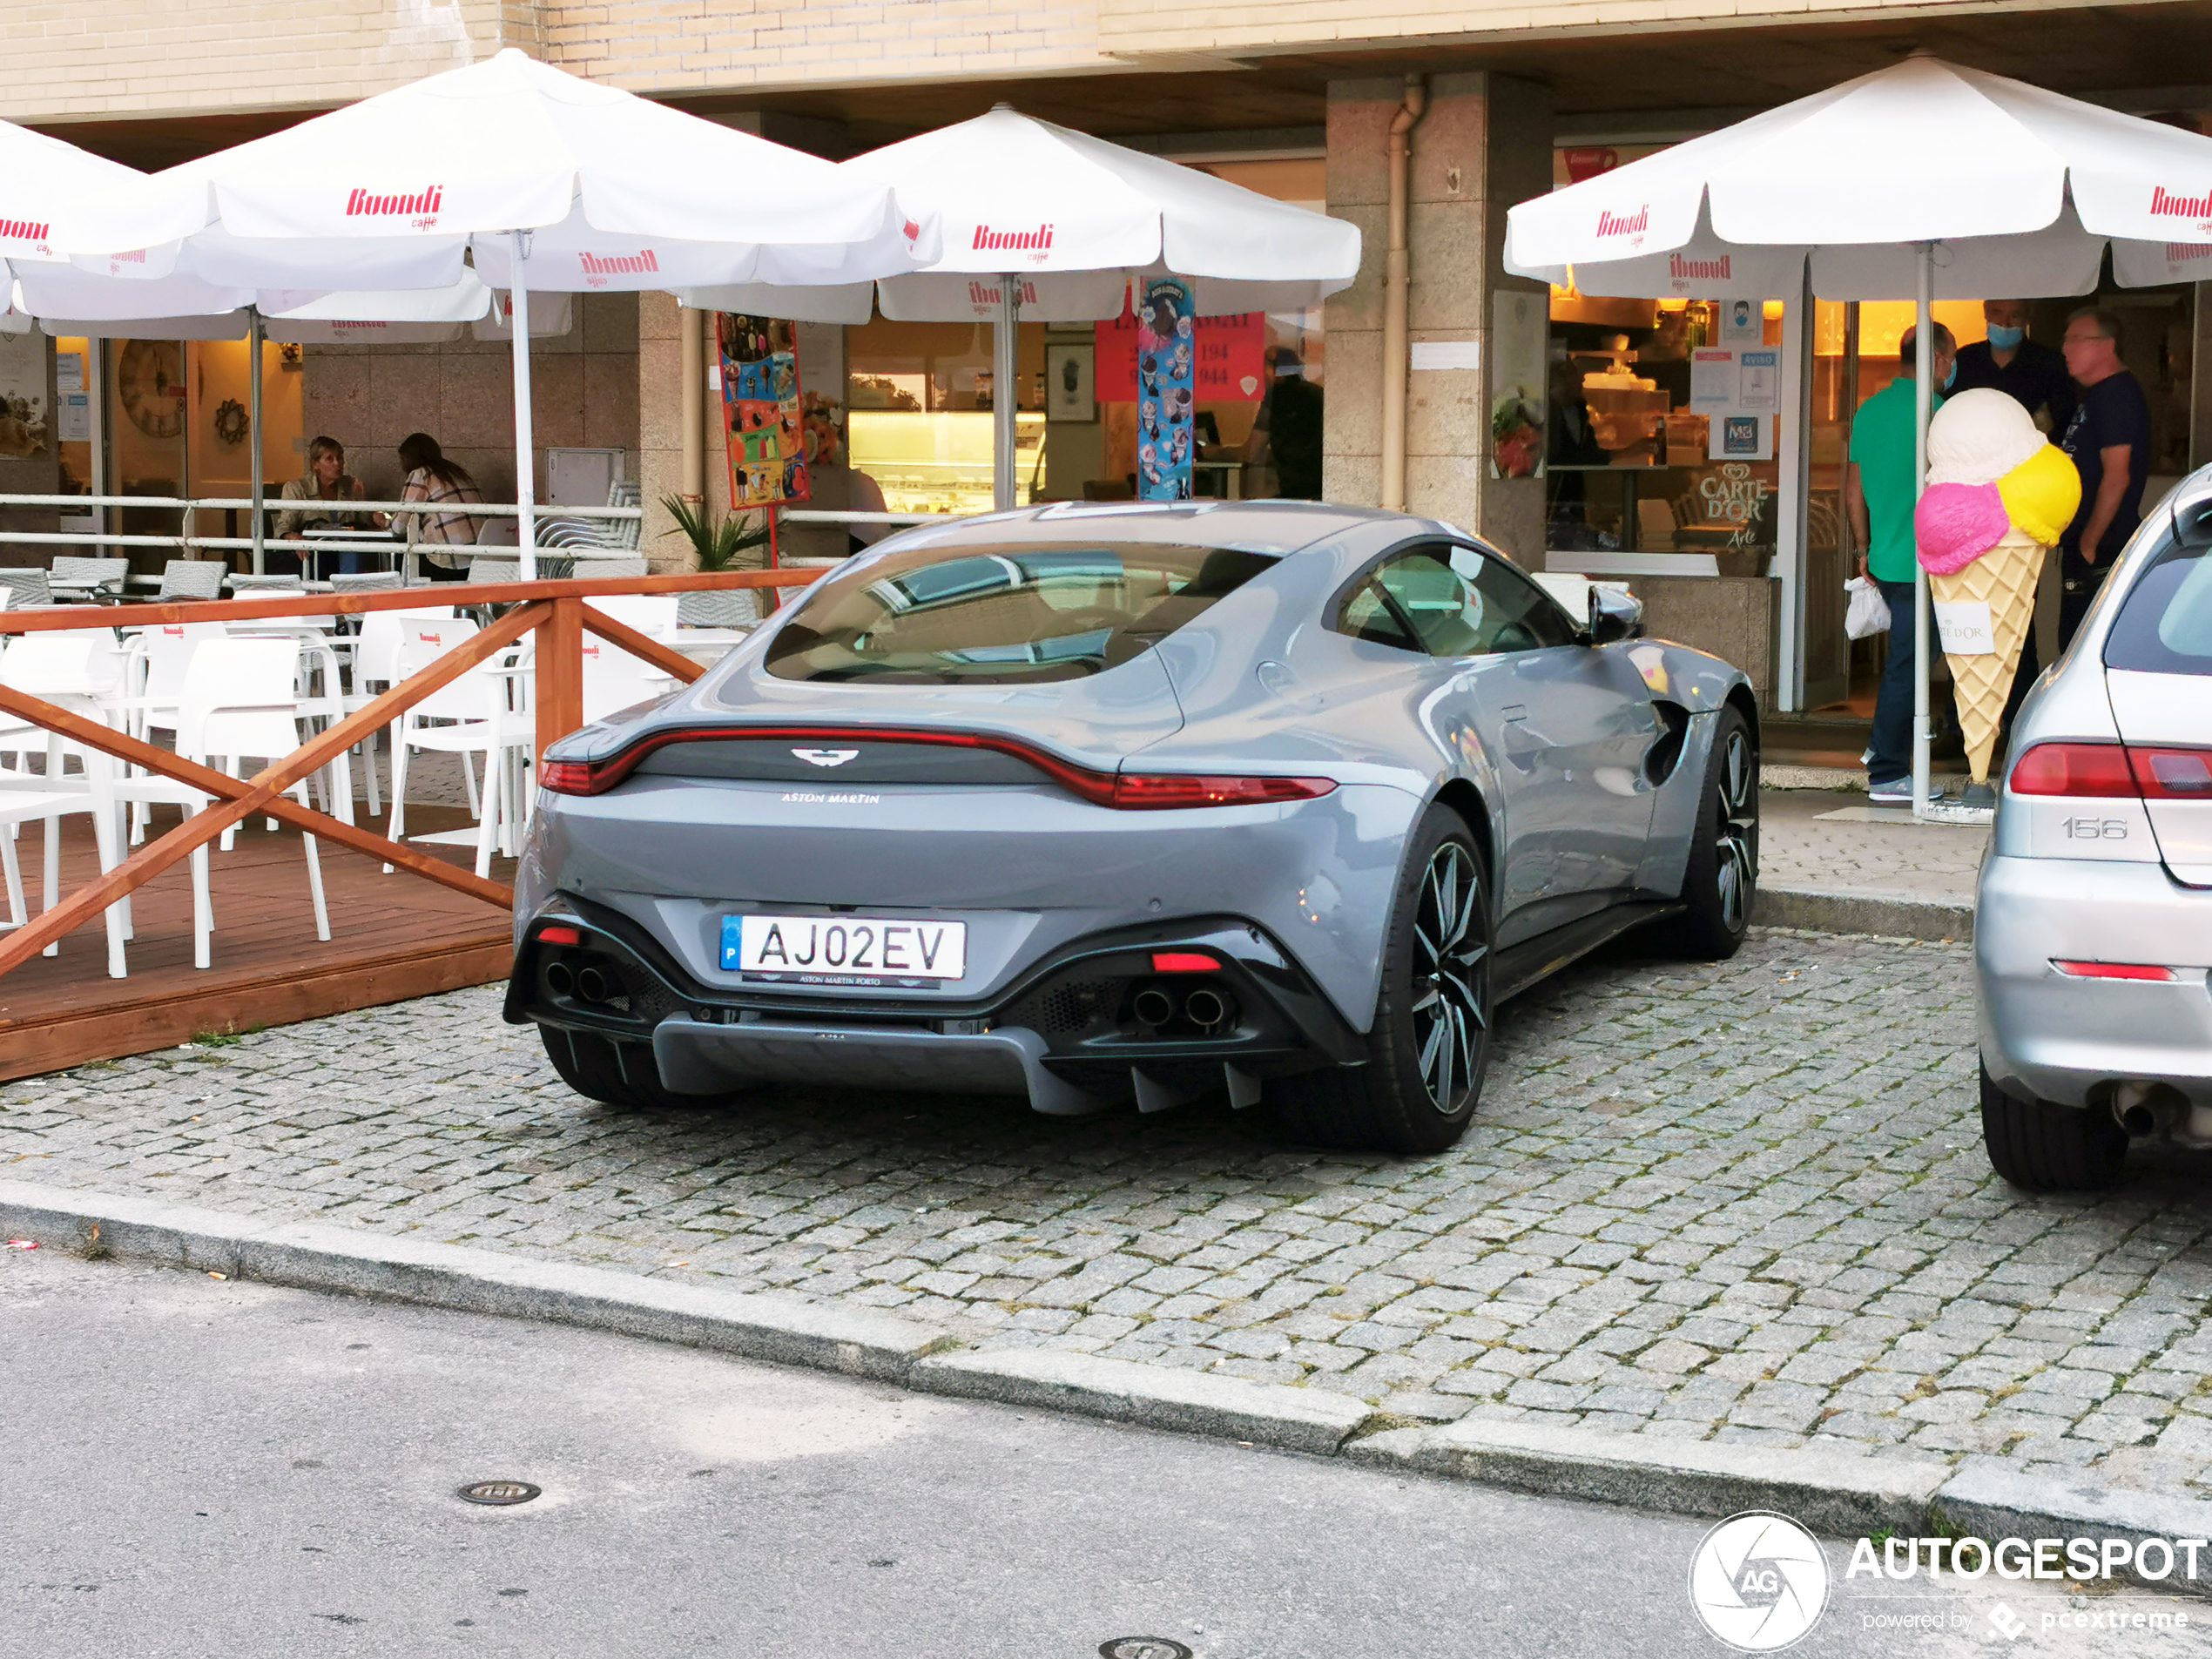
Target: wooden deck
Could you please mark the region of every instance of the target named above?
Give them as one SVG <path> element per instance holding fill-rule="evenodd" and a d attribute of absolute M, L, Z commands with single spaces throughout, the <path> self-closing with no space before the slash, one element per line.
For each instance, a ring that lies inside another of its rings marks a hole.
<path fill-rule="evenodd" d="M 510 921 L 507 912 L 401 871 L 387 876 L 377 861 L 322 841 L 320 847 L 333 940 L 316 940 L 300 835 L 288 828 L 269 833 L 258 815 L 241 826 L 234 851 L 210 853 L 214 925 L 210 969 L 192 968 L 189 865 L 165 871 L 137 894 L 127 979 L 108 977 L 104 930 L 97 921 L 64 938 L 58 957 L 39 957 L 0 977 L 0 1081 L 176 1045 L 205 1033 L 227 1033 L 279 1025 L 505 978 L 510 960 Z M 83 815 L 64 820 L 63 896 L 98 874 L 90 822 Z M 44 858 L 43 829 L 27 824 L 17 844 L 30 914 L 38 913 Z M 409 831 L 426 833 L 468 824 L 461 809 L 409 806 Z M 471 862 L 474 848 L 434 848 L 461 865 Z M 152 834 L 176 823 L 174 809 L 157 809 Z M 495 878 L 511 880 L 510 862 L 495 862 Z M 381 832 L 383 819 L 361 820 Z"/>

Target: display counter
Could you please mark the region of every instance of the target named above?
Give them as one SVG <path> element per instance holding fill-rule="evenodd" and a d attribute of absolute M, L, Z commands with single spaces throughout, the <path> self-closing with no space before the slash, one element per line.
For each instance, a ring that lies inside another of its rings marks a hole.
<path fill-rule="evenodd" d="M 927 411 L 851 409 L 847 439 L 852 468 L 875 479 L 889 512 L 968 515 L 993 510 L 995 415 L 989 411 Z M 1016 415 L 1016 503 L 1030 502 L 1046 425 L 1044 414 L 1022 410 Z"/>

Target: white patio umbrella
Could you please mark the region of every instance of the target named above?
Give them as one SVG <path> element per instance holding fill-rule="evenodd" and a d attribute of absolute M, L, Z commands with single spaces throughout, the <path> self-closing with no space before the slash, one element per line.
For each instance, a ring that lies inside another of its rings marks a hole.
<path fill-rule="evenodd" d="M 420 81 L 122 187 L 102 190 L 57 220 L 56 243 L 78 256 L 145 249 L 150 274 L 165 261 L 202 280 L 234 281 L 277 272 L 287 288 L 447 287 L 460 280 L 467 251 L 487 281 L 512 289 L 521 307 L 529 291 L 644 291 L 688 282 L 855 282 L 916 268 L 935 252 L 927 219 L 901 211 L 889 189 L 830 163 L 547 67 L 509 48 L 482 63 Z M 528 329 L 514 335 L 517 478 L 524 576 L 535 575 Z"/>
<path fill-rule="evenodd" d="M 1263 196 L 1204 172 L 1021 114 L 1004 104 L 981 117 L 845 161 L 840 172 L 892 190 L 910 209 L 934 215 L 942 252 L 914 274 L 887 276 L 874 286 L 885 317 L 904 320 L 988 320 L 995 322 L 995 502 L 1000 509 L 1014 505 L 1017 324 L 1024 314 L 1052 323 L 1109 320 L 1123 312 L 1130 279 L 1157 272 L 1190 280 L 1199 315 L 1311 307 L 1352 283 L 1358 273 L 1361 237 L 1356 226 Z M 698 306 L 863 322 L 869 314 L 867 285 L 821 292 L 811 310 L 805 299 L 755 287 L 701 290 L 678 296 Z"/>
<path fill-rule="evenodd" d="M 2212 277 L 2212 139 L 2070 99 L 2033 86 L 1920 56 L 1509 209 L 1507 271 L 1606 296 L 1750 297 L 1798 294 L 1809 266 L 1812 292 L 1825 300 L 1916 299 L 1919 413 L 1915 477 L 1924 479 L 1931 393 L 1933 298 L 2043 297 L 2093 292 L 2108 246 L 2121 284 L 2138 285 Z M 1914 742 L 1915 813 L 1927 810 L 1930 735 L 1925 573 L 1916 567 L 1918 683 Z"/>
<path fill-rule="evenodd" d="M 293 271 L 280 259 L 248 261 L 239 258 L 234 238 L 211 230 L 192 242 L 105 258 L 71 260 L 56 244 L 51 224 L 91 193 L 143 185 L 146 175 L 44 135 L 0 121 L 0 279 L 10 303 L 0 328 L 21 333 L 37 320 L 49 336 L 145 334 L 171 339 L 252 340 L 256 357 L 263 316 L 278 321 L 269 334 L 280 340 L 340 336 L 346 328 L 376 328 L 383 339 L 447 337 L 489 310 L 490 292 L 465 267 L 442 289 L 324 293 L 284 285 Z M 405 285 L 423 280 L 424 256 L 412 246 L 400 243 L 363 263 L 357 275 Z M 254 570 L 263 570 L 261 448 L 251 448 Z M 261 429 L 260 376 L 250 378 L 250 430 Z"/>

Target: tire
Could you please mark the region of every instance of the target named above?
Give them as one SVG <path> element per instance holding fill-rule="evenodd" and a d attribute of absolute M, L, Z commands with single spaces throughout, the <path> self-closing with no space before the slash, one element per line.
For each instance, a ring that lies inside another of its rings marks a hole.
<path fill-rule="evenodd" d="M 1490 1051 L 1494 927 L 1488 873 L 1465 823 L 1449 809 L 1435 808 L 1421 821 L 1412 840 L 1384 941 L 1382 981 L 1366 1063 L 1281 1079 L 1269 1091 L 1278 1120 L 1296 1139 L 1330 1147 L 1411 1153 L 1440 1152 L 1458 1142 L 1474 1118 Z"/>
<path fill-rule="evenodd" d="M 1758 754 L 1750 724 L 1741 711 L 1730 705 L 1722 709 L 1703 785 L 1696 832 L 1687 862 L 1682 895 L 1685 909 L 1662 925 L 1667 945 L 1678 954 L 1696 960 L 1722 961 L 1735 955 L 1746 937 L 1756 896 L 1758 847 Z"/>
<path fill-rule="evenodd" d="M 649 1048 L 642 1044 L 621 1045 L 595 1035 L 541 1024 L 538 1028 L 548 1057 L 564 1082 L 577 1094 L 607 1105 L 627 1109 L 697 1109 L 722 1104 L 722 1097 L 675 1094 L 662 1086 Z"/>
<path fill-rule="evenodd" d="M 2082 1191 L 2109 1187 L 2121 1173 L 2128 1144 L 2127 1131 L 2107 1113 L 2095 1108 L 2076 1108 L 2040 1101 L 2023 1103 L 2000 1090 L 1983 1066 L 1979 1078 L 1981 1115 L 1986 1150 L 1994 1172 L 2013 1187 L 2031 1192 Z"/>

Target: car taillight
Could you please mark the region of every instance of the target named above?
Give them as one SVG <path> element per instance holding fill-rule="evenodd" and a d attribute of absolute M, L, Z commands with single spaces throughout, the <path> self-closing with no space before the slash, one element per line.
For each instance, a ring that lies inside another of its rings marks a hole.
<path fill-rule="evenodd" d="M 1155 952 L 1150 960 L 1155 973 L 1221 972 L 1221 962 L 1211 955 L 1193 952 Z"/>
<path fill-rule="evenodd" d="M 595 792 L 593 770 L 588 763 L 568 761 L 544 761 L 538 769 L 539 787 L 556 792 L 575 795 L 589 795 Z"/>
<path fill-rule="evenodd" d="M 582 941 L 581 931 L 576 927 L 563 925 L 549 925 L 540 928 L 536 936 L 538 942 L 550 945 L 578 946 Z"/>
<path fill-rule="evenodd" d="M 2148 799 L 2212 800 L 2212 752 L 2168 748 L 2131 748 L 2128 750 L 2136 781 L 2143 796 Z"/>
<path fill-rule="evenodd" d="M 1332 792 L 1337 784 L 1329 779 L 1287 777 L 1243 777 L 1195 774 L 1124 774 L 1116 778 L 1110 805 L 1120 809 L 1168 809 L 1279 803 L 1313 799 Z"/>
<path fill-rule="evenodd" d="M 2128 766 L 2127 751 L 2118 743 L 2046 742 L 2028 748 L 2013 765 L 2007 786 L 2015 795 L 2134 798 L 2139 792 Z"/>
<path fill-rule="evenodd" d="M 2157 800 L 2212 800 L 2212 750 L 2135 747 L 2118 743 L 2049 742 L 2032 745 L 2013 765 L 2008 786 L 2014 794 L 2051 797 L 2135 798 Z"/>
<path fill-rule="evenodd" d="M 2061 973 L 2070 977 L 2164 982 L 2175 982 L 2178 976 L 2173 968 L 2158 965 L 2054 960 L 2052 965 Z"/>

